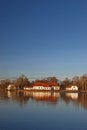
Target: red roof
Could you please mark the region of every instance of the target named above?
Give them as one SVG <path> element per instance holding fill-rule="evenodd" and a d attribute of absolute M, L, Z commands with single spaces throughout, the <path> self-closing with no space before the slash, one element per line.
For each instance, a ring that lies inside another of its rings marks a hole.
<path fill-rule="evenodd" d="M 53 82 L 40 81 L 35 81 L 33 85 L 34 86 L 41 86 L 48 87 L 51 86 L 49 87 L 53 86 L 57 86 L 57 83 Z"/>

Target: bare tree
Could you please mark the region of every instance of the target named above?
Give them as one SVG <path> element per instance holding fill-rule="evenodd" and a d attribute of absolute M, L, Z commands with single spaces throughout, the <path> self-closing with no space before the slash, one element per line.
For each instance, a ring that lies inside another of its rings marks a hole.
<path fill-rule="evenodd" d="M 1 87 L 2 89 L 6 89 L 7 87 L 11 82 L 9 79 L 5 79 L 7 80 L 2 80 L 0 81 L 1 83 Z"/>
<path fill-rule="evenodd" d="M 67 77 L 63 80 L 62 84 L 63 82 L 64 88 L 71 84 L 70 78 L 69 80 Z"/>
<path fill-rule="evenodd" d="M 54 85 L 58 85 L 58 79 L 55 77 L 48 77 L 47 79 L 48 83 Z"/>
<path fill-rule="evenodd" d="M 81 75 L 80 80 L 82 90 L 87 90 L 87 75 L 86 74 L 82 76 Z"/>
<path fill-rule="evenodd" d="M 16 87 L 20 87 L 18 88 L 23 89 L 24 86 L 30 86 L 30 83 L 28 79 L 25 75 L 22 75 L 18 78 L 17 79 L 15 82 Z"/>

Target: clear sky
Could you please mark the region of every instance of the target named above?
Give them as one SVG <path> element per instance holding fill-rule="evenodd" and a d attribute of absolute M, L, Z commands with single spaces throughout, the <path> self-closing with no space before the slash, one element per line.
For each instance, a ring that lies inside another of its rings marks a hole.
<path fill-rule="evenodd" d="M 62 79 L 66 77 L 72 77 L 75 75 L 82 75 L 87 73 L 87 0 L 0 0 L 0 77 L 17 77 L 22 74 L 24 74 L 29 77 L 42 77 L 55 76 L 60 79 L 62 78 Z"/>

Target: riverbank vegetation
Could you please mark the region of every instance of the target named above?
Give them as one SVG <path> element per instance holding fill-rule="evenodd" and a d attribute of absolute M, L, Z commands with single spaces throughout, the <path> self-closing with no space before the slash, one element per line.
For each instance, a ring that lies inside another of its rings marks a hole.
<path fill-rule="evenodd" d="M 78 86 L 78 90 L 80 90 L 87 91 L 87 74 L 85 74 L 79 77 L 80 76 L 74 76 L 72 79 L 66 78 L 63 80 L 58 79 L 55 77 L 49 77 L 39 80 L 30 81 L 25 75 L 22 75 L 17 78 L 14 80 L 7 79 L 3 80 L 0 81 L 0 89 L 2 90 L 6 89 L 9 84 L 13 84 L 15 85 L 17 89 L 21 89 L 21 90 L 25 87 L 41 86 L 60 86 L 60 90 L 64 90 L 71 85 Z"/>

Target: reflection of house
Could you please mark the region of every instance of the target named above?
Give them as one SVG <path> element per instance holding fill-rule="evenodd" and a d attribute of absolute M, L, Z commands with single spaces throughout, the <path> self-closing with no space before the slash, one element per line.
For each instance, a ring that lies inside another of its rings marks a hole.
<path fill-rule="evenodd" d="M 35 99 L 37 101 L 44 101 L 57 102 L 58 98 L 59 100 L 60 95 L 61 94 L 57 93 L 52 92 L 54 93 L 48 92 L 33 92 L 33 99 Z"/>
<path fill-rule="evenodd" d="M 10 84 L 7 86 L 7 90 L 16 90 L 16 86 L 14 84 Z"/>
<path fill-rule="evenodd" d="M 70 86 L 65 88 L 67 89 L 65 90 L 69 90 L 70 92 L 70 90 L 77 91 L 78 90 L 78 86 Z"/>
<path fill-rule="evenodd" d="M 12 98 L 12 93 L 9 91 L 7 91 L 7 94 L 8 98 Z"/>
<path fill-rule="evenodd" d="M 66 96 L 71 98 L 74 99 L 78 99 L 78 93 L 66 93 Z"/>

